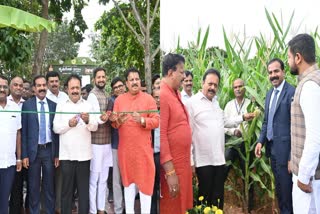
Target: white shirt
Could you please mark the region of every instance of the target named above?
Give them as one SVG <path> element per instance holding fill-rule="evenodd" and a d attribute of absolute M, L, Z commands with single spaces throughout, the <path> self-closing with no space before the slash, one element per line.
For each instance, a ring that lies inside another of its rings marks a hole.
<path fill-rule="evenodd" d="M 21 129 L 21 114 L 18 112 L 10 113 L 12 112 L 0 112 L 0 138 L 1 136 L 0 143 L 0 169 L 7 168 L 11 166 L 16 165 L 16 154 L 15 156 L 16 148 L 16 144 L 17 130 Z M 7 100 L 7 103 L 5 107 L 0 106 L 0 110 L 4 110 L 19 111 L 21 110 L 18 105 L 14 102 Z"/>
<path fill-rule="evenodd" d="M 303 86 L 301 91 L 300 100 L 300 104 L 302 111 L 304 115 L 306 130 L 306 135 L 304 147 L 301 159 L 299 165 L 298 180 L 305 184 L 309 184 L 310 178 L 314 176 L 319 161 L 320 149 L 320 116 L 319 112 L 320 106 L 320 87 L 316 83 L 312 81 L 307 81 Z"/>
<path fill-rule="evenodd" d="M 188 100 L 189 99 L 192 97 L 190 96 L 183 90 L 181 92 L 181 100 L 183 104 L 187 104 L 186 103 Z M 193 96 L 193 93 L 192 94 Z"/>
<path fill-rule="evenodd" d="M 190 123 L 192 131 L 192 151 L 191 155 L 192 159 L 191 161 L 193 166 L 195 164 L 196 167 L 206 166 L 210 165 L 217 166 L 225 164 L 225 158 L 224 154 L 225 148 L 225 142 L 224 127 L 235 127 L 239 125 L 242 121 L 242 115 L 238 116 L 234 118 L 228 118 L 224 117 L 224 113 L 216 99 L 214 99 L 211 101 L 204 96 L 202 92 L 198 92 L 198 93 L 190 98 L 186 104 L 187 109 L 190 117 Z"/>
<path fill-rule="evenodd" d="M 50 123 L 50 115 L 47 113 L 45 114 L 46 126 L 46 143 L 51 142 L 52 142 L 51 134 Z M 44 108 L 45 112 L 50 112 L 49 111 L 49 108 L 48 103 L 46 98 L 42 100 L 44 103 Z M 40 112 L 41 110 L 41 106 L 40 102 L 41 100 L 37 97 L 36 96 L 37 111 Z M 39 127 L 40 129 L 40 113 L 38 113 L 38 117 Z M 39 137 L 38 144 L 42 144 L 40 142 L 40 135 Z"/>
<path fill-rule="evenodd" d="M 87 100 L 92 106 L 93 107 L 93 111 L 98 112 L 102 112 L 102 110 L 100 108 L 99 102 L 95 94 L 91 93 L 89 93 L 89 95 L 87 99 Z M 100 119 L 101 114 L 95 114 L 91 116 L 95 116 L 97 121 L 98 121 L 98 124 L 101 124 L 106 123 Z"/>
<path fill-rule="evenodd" d="M 236 99 L 234 99 L 228 102 L 225 107 L 224 112 L 225 117 L 231 118 L 234 117 L 247 113 L 247 107 L 249 106 L 250 102 L 250 100 L 246 98 L 244 98 L 241 104 L 238 103 Z M 234 132 L 236 129 L 241 130 L 240 125 L 236 128 L 225 128 L 225 132 L 227 135 L 234 136 Z M 245 122 L 242 124 L 245 126 L 248 124 Z"/>
<path fill-rule="evenodd" d="M 54 132 L 60 135 L 59 138 L 60 140 L 59 157 L 60 160 L 65 160 L 86 161 L 92 159 L 91 135 L 91 131 L 96 131 L 98 126 L 95 117 L 89 114 L 89 123 L 87 124 L 80 118 L 78 123 L 76 127 L 69 127 L 69 120 L 77 114 L 56 114 L 54 120 Z M 56 110 L 58 112 L 93 112 L 93 108 L 90 103 L 85 100 L 81 99 L 77 103 L 73 103 L 69 98 L 66 102 L 58 102 Z"/>
<path fill-rule="evenodd" d="M 63 91 L 59 91 L 58 96 L 57 96 L 54 94 L 48 89 L 47 92 L 46 97 L 52 101 L 56 103 L 61 102 L 65 102 L 69 99 L 68 95 L 64 92 Z"/>
<path fill-rule="evenodd" d="M 22 106 L 25 101 L 22 97 L 21 97 L 19 102 L 17 103 L 16 103 L 19 107 L 21 111 L 22 107 Z M 7 97 L 7 100 L 9 100 L 15 103 L 15 102 L 11 94 Z"/>
<path fill-rule="evenodd" d="M 154 153 L 156 153 L 160 152 L 160 127 L 159 127 L 155 129 L 154 130 Z"/>
<path fill-rule="evenodd" d="M 277 103 L 281 94 L 282 90 L 284 86 L 285 80 L 283 80 L 281 84 L 276 88 L 274 88 L 274 89 L 271 96 L 269 104 L 269 112 L 271 109 L 272 101 L 275 94 L 275 90 L 278 90 L 279 91 L 277 95 L 277 99 L 276 102 L 277 100 L 276 104 Z"/>

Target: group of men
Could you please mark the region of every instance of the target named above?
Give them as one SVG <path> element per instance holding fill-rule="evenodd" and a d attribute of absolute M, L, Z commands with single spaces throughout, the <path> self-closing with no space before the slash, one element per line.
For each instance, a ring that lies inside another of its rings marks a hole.
<path fill-rule="evenodd" d="M 320 141 L 319 128 L 318 124 L 320 120 L 317 110 L 320 105 L 319 99 L 320 97 L 320 72 L 316 60 L 314 39 L 309 34 L 299 34 L 288 43 L 288 62 L 291 74 L 298 75 L 298 84 L 296 89 L 284 80 L 285 75 L 284 64 L 280 59 L 275 58 L 268 63 L 268 74 L 273 87 L 266 95 L 264 119 L 260 137 L 255 149 L 255 153 L 257 157 L 261 157 L 261 149 L 264 144 L 266 147 L 266 155 L 271 159 L 271 166 L 275 179 L 276 192 L 281 213 L 320 213 Z"/>
<path fill-rule="evenodd" d="M 0 97 L 1 111 L 0 116 L 2 120 L 1 133 L 5 140 L 0 142 L 2 149 L 0 155 L 0 213 L 17 213 L 21 213 L 22 200 L 22 175 L 18 174 L 22 168 L 27 169 L 28 199 L 25 203 L 30 213 L 39 214 L 41 209 L 48 213 L 72 213 L 72 207 L 75 190 L 78 196 L 78 213 L 105 213 L 108 174 L 109 168 L 113 166 L 113 177 L 114 207 L 115 213 L 134 213 L 134 203 L 137 189 L 140 193 L 141 213 L 150 213 L 152 200 L 152 208 L 158 212 L 158 194 L 154 192 L 155 171 L 154 154 L 159 154 L 159 116 L 158 112 L 159 102 L 159 89 L 154 91 L 155 98 L 148 94 L 141 91 L 139 71 L 133 68 L 127 70 L 124 83 L 118 76 L 111 81 L 112 96 L 107 95 L 105 89 L 107 78 L 105 68 L 96 68 L 93 72 L 93 78 L 94 86 L 85 100 L 81 96 L 81 78 L 75 74 L 69 75 L 66 80 L 67 94 L 59 90 L 60 80 L 59 72 L 49 71 L 46 76 L 38 75 L 33 80 L 32 86 L 33 91 L 27 100 L 15 96 L 15 87 L 23 88 L 22 78 L 18 77 L 13 78 L 11 82 L 4 76 L 0 77 Z M 9 199 L 15 203 L 21 199 L 16 212 L 8 204 Z M 21 181 L 20 189 L 15 197 L 12 192 Z M 125 84 L 129 90 L 125 94 Z M 158 140 L 151 140 L 154 131 L 154 138 Z"/>
<path fill-rule="evenodd" d="M 199 194 L 208 205 L 214 205 L 223 210 L 223 201 L 224 183 L 227 172 L 225 152 L 225 134 L 241 138 L 242 134 L 239 124 L 255 117 L 254 113 L 247 113 L 247 108 L 250 103 L 248 99 L 244 98 L 244 80 L 236 79 L 233 83 L 235 98 L 228 103 L 224 111 L 220 108 L 217 97 L 220 80 L 220 73 L 215 69 L 208 69 L 204 74 L 202 80 L 202 89 L 194 95 L 192 91 L 192 83 L 193 75 L 188 71 L 184 71 L 184 58 L 178 54 L 169 54 L 164 57 L 162 68 L 163 79 L 161 85 L 161 113 L 160 132 L 161 146 L 160 159 L 162 167 L 161 176 L 161 194 L 160 207 L 161 213 L 182 213 L 193 207 L 192 174 L 198 178 Z M 288 43 L 288 62 L 291 74 L 298 75 L 298 84 L 296 89 L 284 80 L 285 74 L 284 64 L 282 60 L 277 58 L 271 59 L 267 65 L 269 80 L 274 87 L 266 94 L 264 119 L 261 133 L 255 148 L 255 155 L 259 158 L 262 154 L 262 147 L 266 146 L 266 155 L 271 159 L 271 166 L 275 179 L 276 193 L 280 210 L 280 213 L 320 213 L 320 130 L 319 126 L 320 116 L 316 111 L 320 106 L 320 71 L 316 62 L 314 38 L 307 34 L 299 34 Z M 183 90 L 180 95 L 179 89 L 182 84 Z M 246 128 L 245 122 L 242 127 Z"/>
<path fill-rule="evenodd" d="M 59 74 L 51 71 L 45 76 L 36 76 L 33 80 L 32 86 L 34 97 L 28 90 L 31 84 L 18 77 L 13 78 L 10 83 L 6 77 L 0 76 L 1 136 L 0 169 L 0 213 L 8 213 L 8 199 L 13 204 L 22 199 L 22 183 L 26 176 L 28 185 L 28 202 L 30 213 L 40 213 L 40 200 L 44 198 L 43 206 L 47 213 L 59 212 L 68 214 L 72 212 L 72 202 L 76 188 L 79 199 L 78 213 L 104 213 L 107 190 L 108 169 L 113 166 L 114 213 L 135 213 L 135 197 L 139 192 L 141 213 L 183 213 L 193 207 L 192 176 L 198 178 L 199 194 L 208 205 L 214 205 L 223 210 L 224 202 L 224 184 L 228 171 L 225 152 L 225 134 L 241 138 L 247 122 L 254 118 L 256 114 L 246 112 L 251 101 L 245 98 L 245 82 L 241 79 L 236 79 L 233 83 L 234 99 L 227 104 L 223 111 L 220 107 L 217 96 L 221 79 L 219 70 L 211 68 L 203 74 L 201 90 L 193 95 L 192 87 L 193 73 L 184 70 L 185 59 L 182 55 L 170 53 L 164 57 L 162 65 L 162 80 L 158 74 L 152 78 L 153 89 L 152 96 L 142 91 L 139 71 L 134 68 L 127 69 L 124 82 L 118 76 L 111 81 L 112 96 L 107 95 L 105 89 L 107 78 L 106 69 L 96 68 L 93 72 L 94 86 L 85 100 L 81 96 L 82 91 L 88 88 L 81 88 L 81 78 L 73 73 L 66 79 L 67 93 L 59 91 Z M 264 118 L 260 136 L 255 148 L 256 157 L 261 157 L 263 145 L 270 160 L 275 179 L 276 192 L 281 213 L 320 213 L 320 129 L 318 125 L 320 116 L 317 111 L 320 106 L 320 71 L 316 63 L 314 39 L 308 34 L 299 34 L 288 43 L 288 63 L 292 74 L 299 75 L 297 89 L 285 81 L 285 72 L 283 60 L 276 58 L 272 59 L 267 63 L 268 76 L 273 87 L 266 95 Z M 184 89 L 180 95 L 180 86 Z M 160 209 L 158 204 L 160 193 Z"/>

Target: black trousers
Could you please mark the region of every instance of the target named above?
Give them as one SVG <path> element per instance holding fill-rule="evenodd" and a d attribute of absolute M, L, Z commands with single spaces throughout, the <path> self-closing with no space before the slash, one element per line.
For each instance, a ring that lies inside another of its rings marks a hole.
<path fill-rule="evenodd" d="M 156 168 L 155 175 L 155 180 L 153 192 L 151 203 L 151 214 L 157 214 L 159 209 L 158 208 L 159 193 L 160 185 L 160 153 L 155 153 L 154 156 L 155 170 Z"/>
<path fill-rule="evenodd" d="M 113 178 L 112 180 L 113 176 L 113 167 L 109 167 L 108 177 L 107 182 L 107 186 L 109 190 L 109 195 L 111 191 L 112 193 L 113 191 L 113 187 L 112 182 L 113 184 Z"/>
<path fill-rule="evenodd" d="M 78 192 L 79 197 L 79 201 L 78 214 L 88 214 L 89 210 L 89 187 L 90 165 L 90 161 L 76 161 L 62 160 L 60 162 L 62 181 L 61 207 L 61 214 L 68 214 L 72 213 L 72 199 L 74 191 L 74 184 L 75 182 Z"/>
<path fill-rule="evenodd" d="M 280 211 L 281 214 L 293 214 L 292 195 L 292 187 L 293 185 L 292 180 L 292 176 L 293 175 L 288 172 L 288 165 L 286 164 L 280 163 L 278 162 L 276 157 L 272 155 L 271 154 L 270 160 L 271 158 L 271 165 L 275 180 L 275 186 L 276 194 Z"/>
<path fill-rule="evenodd" d="M 22 171 L 18 172 L 15 172 L 15 174 L 12 188 L 11 190 L 9 206 L 9 213 L 12 214 L 20 214 L 21 212 L 23 201 L 23 197 L 22 193 L 23 187 L 23 178 Z"/>
<path fill-rule="evenodd" d="M 203 196 L 204 198 L 203 202 L 201 203 L 205 203 L 209 206 L 213 206 L 212 205 L 216 206 L 220 209 L 223 209 L 224 201 L 224 191 L 225 169 L 225 165 L 215 166 L 210 166 L 212 165 L 208 166 L 198 167 L 196 169 L 196 173 L 198 178 L 199 186 L 199 191 L 198 196 Z"/>

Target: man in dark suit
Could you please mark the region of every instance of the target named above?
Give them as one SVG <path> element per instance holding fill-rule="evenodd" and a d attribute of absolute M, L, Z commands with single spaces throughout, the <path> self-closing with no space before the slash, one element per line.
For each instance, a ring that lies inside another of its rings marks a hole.
<path fill-rule="evenodd" d="M 270 157 L 272 170 L 275 178 L 276 193 L 281 214 L 293 213 L 292 204 L 292 175 L 288 168 L 288 162 L 290 159 L 291 144 L 290 129 L 290 114 L 291 102 L 296 89 L 284 80 L 285 73 L 284 64 L 280 59 L 274 57 L 268 64 L 268 73 L 270 82 L 272 83 L 273 87 L 266 95 L 264 119 L 259 139 L 255 149 L 255 154 L 259 159 L 261 156 L 261 149 L 264 144 L 266 147 L 266 153 L 267 157 Z"/>
<path fill-rule="evenodd" d="M 36 111 L 39 113 L 22 113 L 22 150 L 23 166 L 29 169 L 28 173 L 30 193 L 29 198 L 29 206 L 31 214 L 36 214 L 40 213 L 40 196 L 41 172 L 42 170 L 42 185 L 45 196 L 45 201 L 46 213 L 50 214 L 54 213 L 55 198 L 54 191 L 54 167 L 58 167 L 59 163 L 58 157 L 59 145 L 59 136 L 52 131 L 53 125 L 54 114 L 48 114 L 44 112 L 55 112 L 56 108 L 56 104 L 50 100 L 46 98 L 47 86 L 45 77 L 40 75 L 35 77 L 33 81 L 33 87 L 35 95 L 24 103 L 22 107 L 22 111 Z"/>

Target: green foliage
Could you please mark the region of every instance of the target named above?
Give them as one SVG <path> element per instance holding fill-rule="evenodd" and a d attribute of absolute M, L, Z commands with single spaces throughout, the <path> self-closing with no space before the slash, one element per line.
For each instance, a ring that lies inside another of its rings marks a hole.
<path fill-rule="evenodd" d="M 49 35 L 49 43 L 48 47 L 50 52 L 45 56 L 49 61 L 51 57 L 55 58 L 53 51 L 57 52 L 58 47 L 65 45 L 64 51 L 67 51 L 61 55 L 62 50 L 58 50 L 62 57 L 68 58 L 70 56 L 75 56 L 78 49 L 78 45 L 73 46 L 69 43 L 74 43 L 83 41 L 82 33 L 87 29 L 87 26 L 83 19 L 81 12 L 82 8 L 87 5 L 84 0 L 75 1 L 69 0 L 49 0 L 49 15 L 54 21 L 63 25 L 56 30 L 61 37 L 63 32 L 69 39 L 57 41 L 51 41 L 54 43 L 50 43 L 50 37 L 54 40 L 56 39 Z M 0 29 L 0 68 L 2 73 L 10 71 L 10 75 L 19 75 L 28 78 L 31 76 L 31 71 L 32 59 L 35 54 L 35 44 L 37 44 L 39 39 L 39 34 L 35 34 L 31 35 L 27 33 L 9 28 Z M 0 0 L 0 4 L 17 8 L 39 16 L 41 15 L 41 1 L 17 0 Z M 68 33 L 66 28 L 65 23 L 61 23 L 62 19 L 63 13 L 71 10 L 73 5 L 74 10 L 74 18 L 68 26 Z M 64 29 L 60 32 L 61 27 Z M 70 35 L 72 35 L 72 39 Z"/>
<path fill-rule="evenodd" d="M 78 53 L 79 48 L 79 44 L 77 43 L 75 39 L 70 33 L 69 28 L 69 24 L 67 20 L 64 20 L 61 24 L 56 27 L 55 31 L 49 34 L 48 39 L 48 40 L 45 52 L 45 64 L 47 64 L 53 61 L 63 60 L 64 61 L 67 59 L 72 59 L 76 57 Z"/>
<path fill-rule="evenodd" d="M 0 30 L 0 65 L 1 73 L 8 75 L 9 77 L 18 75 L 28 77 L 28 68 L 27 64 L 31 59 L 32 54 L 31 52 L 32 42 L 30 39 L 30 35 L 26 34 L 23 32 L 16 30 L 12 28 L 4 28 Z"/>
<path fill-rule="evenodd" d="M 50 16 L 54 17 L 55 21 L 59 23 L 59 25 L 62 21 L 63 13 L 65 12 L 69 12 L 73 5 L 74 12 L 74 16 L 70 23 L 69 28 L 69 32 L 73 37 L 76 42 L 82 42 L 84 38 L 83 35 L 84 31 L 88 28 L 85 22 L 81 13 L 82 10 L 87 4 L 85 0 L 79 0 L 75 1 L 71 0 L 49 0 L 49 12 Z"/>
<path fill-rule="evenodd" d="M 186 212 L 186 214 L 223 214 L 223 211 L 216 206 L 220 206 L 219 205 L 215 206 L 208 206 L 207 202 L 205 201 L 203 196 L 198 197 L 200 198 L 196 197 L 200 203 L 200 204 L 195 206 L 191 209 Z M 218 204 L 220 200 L 218 198 Z"/>
<path fill-rule="evenodd" d="M 218 100 L 223 109 L 227 102 L 234 98 L 232 87 L 233 81 L 238 78 L 242 78 L 246 84 L 246 97 L 254 101 L 247 111 L 251 112 L 256 108 L 260 109 L 263 113 L 266 93 L 268 89 L 272 87 L 268 78 L 267 67 L 268 61 L 275 57 L 282 59 L 286 64 L 287 69 L 287 47 L 288 33 L 291 29 L 291 25 L 294 14 L 294 12 L 285 26 L 281 26 L 276 16 L 265 10 L 266 17 L 273 32 L 274 37 L 272 41 L 267 41 L 265 37 L 261 34 L 250 39 L 244 39 L 243 41 L 236 37 L 233 43 L 229 40 L 225 31 L 223 31 L 225 51 L 218 49 L 205 49 L 209 33 L 209 27 L 203 38 L 200 29 L 196 43 L 189 42 L 188 49 L 181 49 L 178 45 L 176 52 L 183 54 L 186 60 L 185 67 L 193 72 L 194 76 L 194 91 L 201 89 L 201 79 L 205 71 L 209 68 L 213 67 L 220 71 L 221 77 L 218 94 Z M 234 163 L 232 165 L 236 175 L 244 180 L 245 191 L 236 188 L 237 184 L 237 179 L 229 179 L 231 184 L 225 189 L 234 191 L 235 193 L 243 203 L 243 207 L 247 212 L 249 189 L 252 185 L 259 186 L 261 193 L 273 199 L 275 198 L 274 185 L 274 179 L 269 160 L 264 156 L 259 159 L 254 159 L 253 163 L 250 162 L 250 155 L 253 154 L 258 137 L 262 126 L 263 116 L 260 116 L 251 121 L 247 129 L 243 131 L 243 138 L 245 150 L 242 154 L 239 148 L 240 157 L 245 161 L 245 173 L 243 173 L 239 165 Z M 242 140 L 230 139 L 225 145 L 235 148 L 240 144 Z M 317 51 L 317 56 L 320 55 L 319 44 L 320 38 L 317 29 L 313 35 L 316 41 Z M 296 77 L 287 72 L 286 79 L 291 84 L 296 85 Z M 256 50 L 254 56 L 251 56 L 253 50 Z M 261 200 L 265 197 L 260 197 Z"/>
<path fill-rule="evenodd" d="M 133 33 L 128 27 L 116 8 L 113 8 L 109 11 L 104 13 L 95 25 L 95 29 L 101 32 L 100 36 L 93 37 L 93 43 L 91 50 L 93 57 L 97 59 L 99 64 L 104 67 L 110 72 L 112 77 L 118 75 L 123 76 L 125 70 L 130 67 L 135 67 L 142 72 L 145 70 L 144 59 L 144 47 L 139 42 Z M 151 49 L 155 50 L 160 41 L 160 19 L 157 15 L 151 29 Z M 132 9 L 129 3 L 121 3 L 119 5 L 124 15 L 136 31 L 140 32 L 139 26 L 133 14 Z M 146 22 L 146 5 L 145 1 L 138 0 L 140 1 L 135 1 L 137 8 L 140 12 L 143 21 Z M 158 54 L 152 63 L 152 73 L 160 73 L 160 58 Z M 150 9 L 154 7 L 154 1 L 152 1 Z M 103 3 L 108 3 L 105 1 L 99 1 Z M 145 75 L 141 75 L 142 78 Z"/>

